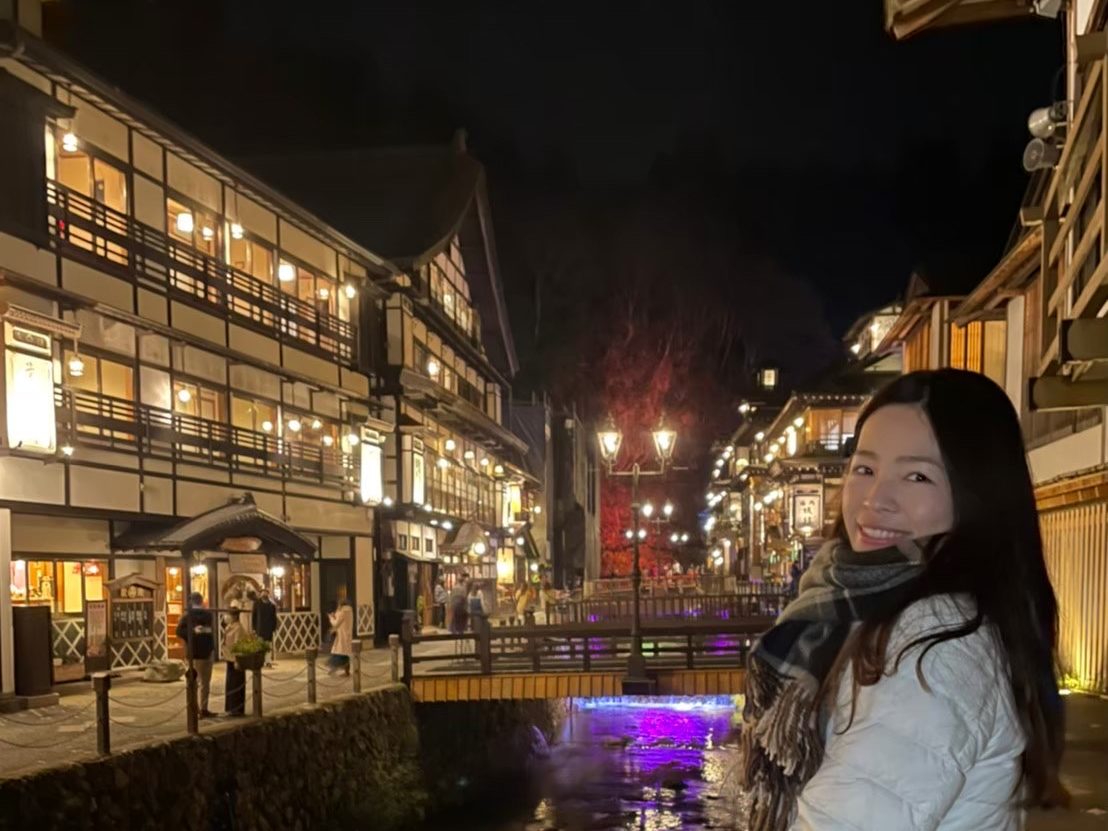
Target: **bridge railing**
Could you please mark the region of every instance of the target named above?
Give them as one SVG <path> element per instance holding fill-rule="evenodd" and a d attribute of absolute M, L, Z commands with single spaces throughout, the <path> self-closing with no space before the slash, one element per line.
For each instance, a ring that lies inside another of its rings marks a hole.
<path fill-rule="evenodd" d="M 445 634 L 417 635 L 406 621 L 402 631 L 402 678 L 409 685 L 413 675 L 492 674 L 539 672 L 589 672 L 621 669 L 626 666 L 632 644 L 629 627 L 621 624 L 568 624 L 557 626 L 493 627 L 484 617 L 476 619 L 475 631 L 459 635 Z M 667 623 L 643 623 L 643 651 L 648 669 L 692 669 L 743 665 L 754 638 L 772 626 L 775 616 L 765 615 L 734 621 Z M 453 643 L 454 650 L 415 650 L 416 645 Z"/>
<path fill-rule="evenodd" d="M 778 615 L 790 599 L 789 595 L 776 591 L 760 593 L 645 596 L 640 599 L 640 612 L 643 620 L 658 621 L 740 621 L 751 618 Z M 568 624 L 629 622 L 633 615 L 634 600 L 628 597 L 594 597 L 581 600 L 573 600 L 551 605 L 547 608 L 547 621 L 556 625 Z"/>

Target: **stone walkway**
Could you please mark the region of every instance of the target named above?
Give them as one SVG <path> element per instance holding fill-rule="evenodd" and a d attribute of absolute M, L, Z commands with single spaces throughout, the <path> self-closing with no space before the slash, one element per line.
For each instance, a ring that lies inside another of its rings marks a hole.
<path fill-rule="evenodd" d="M 96 757 L 95 696 L 88 681 L 64 685 L 58 706 L 0 715 L 0 778 Z M 142 683 L 140 673 L 126 673 L 115 679 L 109 695 L 112 752 L 186 734 L 185 682 Z M 263 712 L 267 714 L 307 706 L 306 662 L 303 658 L 285 657 L 263 672 Z M 391 665 L 388 648 L 366 650 L 362 657 L 362 691 L 390 683 Z M 210 706 L 218 717 L 200 721 L 200 733 L 218 730 L 240 723 L 242 719 L 218 715 L 223 710 L 225 665 L 217 664 L 213 673 Z M 352 679 L 341 674 L 329 676 L 324 655 L 317 662 L 317 702 L 354 692 Z M 446 654 L 453 651 L 453 644 L 418 644 L 416 654 Z M 252 713 L 252 691 L 247 677 L 246 712 Z"/>
<path fill-rule="evenodd" d="M 1032 812 L 1028 826 L 1029 831 L 1108 831 L 1108 697 L 1075 694 L 1066 698 L 1067 737 L 1062 776 L 1063 781 L 1073 796 L 1073 804 L 1069 810 L 1038 811 Z"/>

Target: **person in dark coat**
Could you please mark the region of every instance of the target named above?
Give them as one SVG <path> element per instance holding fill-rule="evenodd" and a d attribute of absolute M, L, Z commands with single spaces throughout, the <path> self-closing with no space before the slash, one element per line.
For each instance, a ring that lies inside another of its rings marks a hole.
<path fill-rule="evenodd" d="M 273 648 L 273 641 L 277 626 L 277 611 L 267 589 L 263 589 L 260 596 L 256 600 L 253 607 L 251 621 L 253 631 L 262 639 L 271 645 L 267 651 L 267 666 L 272 666 Z"/>
<path fill-rule="evenodd" d="M 214 716 L 209 709 L 210 690 L 213 667 L 214 642 L 212 613 L 204 607 L 204 599 L 201 593 L 193 592 L 189 599 L 189 608 L 179 620 L 176 631 L 176 636 L 185 643 L 186 657 L 190 659 L 197 675 L 199 714 L 202 719 Z"/>

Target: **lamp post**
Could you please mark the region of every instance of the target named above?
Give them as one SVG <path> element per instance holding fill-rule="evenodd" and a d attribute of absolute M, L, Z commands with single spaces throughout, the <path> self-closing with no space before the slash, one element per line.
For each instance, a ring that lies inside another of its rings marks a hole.
<path fill-rule="evenodd" d="M 677 436 L 676 431 L 668 428 L 662 418 L 652 432 L 652 436 L 659 467 L 653 470 L 642 470 L 637 461 L 633 463 L 631 470 L 614 471 L 614 466 L 622 441 L 622 434 L 610 416 L 597 434 L 601 455 L 607 466 L 609 476 L 630 477 L 633 521 L 632 536 L 633 565 L 632 570 L 633 610 L 631 635 L 632 643 L 626 676 L 623 680 L 623 693 L 628 694 L 652 693 L 653 682 L 647 677 L 642 647 L 641 610 L 640 605 L 642 576 L 640 558 L 640 519 L 643 513 L 643 506 L 639 501 L 638 487 L 640 478 L 665 475 L 667 465 L 672 457 Z M 665 511 L 667 518 L 672 512 L 672 506 L 667 502 Z"/>

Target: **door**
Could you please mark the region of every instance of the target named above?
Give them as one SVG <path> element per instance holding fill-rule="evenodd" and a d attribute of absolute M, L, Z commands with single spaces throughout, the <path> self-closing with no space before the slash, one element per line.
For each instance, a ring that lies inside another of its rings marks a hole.
<path fill-rule="evenodd" d="M 349 560 L 321 560 L 320 564 L 321 630 L 323 644 L 329 645 L 331 629 L 329 614 L 337 608 L 337 601 L 341 593 L 345 596 L 353 607 L 356 599 L 351 596 L 352 581 L 351 566 Z"/>

